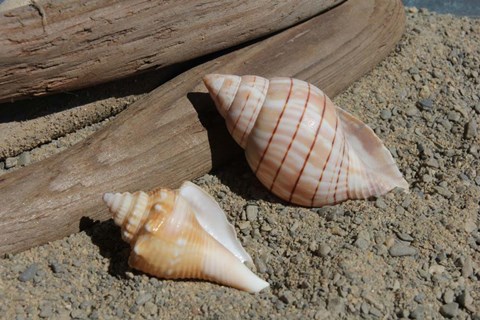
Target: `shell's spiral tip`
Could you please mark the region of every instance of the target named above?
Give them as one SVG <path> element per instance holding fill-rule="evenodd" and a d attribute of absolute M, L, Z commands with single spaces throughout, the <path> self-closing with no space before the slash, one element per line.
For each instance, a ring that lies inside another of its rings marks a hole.
<path fill-rule="evenodd" d="M 223 84 L 224 78 L 222 75 L 216 74 L 208 74 L 203 77 L 203 81 L 209 92 L 214 95 L 218 95 Z"/>
<path fill-rule="evenodd" d="M 114 194 L 112 193 L 105 193 L 103 196 L 103 200 L 107 205 L 107 206 L 111 207 L 110 206 L 113 200 L 114 196 Z"/>
<path fill-rule="evenodd" d="M 225 117 L 235 97 L 237 90 L 240 85 L 242 79 L 240 76 L 234 75 L 208 74 L 203 77 L 203 81 L 210 94 L 213 99 L 219 113 L 224 117 Z"/>

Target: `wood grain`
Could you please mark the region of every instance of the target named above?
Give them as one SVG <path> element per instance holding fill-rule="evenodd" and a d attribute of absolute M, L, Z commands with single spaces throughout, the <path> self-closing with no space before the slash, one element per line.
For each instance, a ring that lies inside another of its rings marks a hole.
<path fill-rule="evenodd" d="M 45 95 L 49 93 L 76 89 L 138 73 L 149 69 L 162 67 L 187 60 L 236 45 L 283 29 L 317 14 L 345 0 L 289 1 L 251 0 L 218 0 L 214 1 L 198 0 L 170 1 L 119 0 L 64 0 L 60 1 L 38 0 L 31 5 L 0 13 L 0 102 L 17 99 L 21 97 Z"/>
<path fill-rule="evenodd" d="M 336 8 L 304 23 L 265 40 L 201 65 L 184 73 L 156 89 L 123 112 L 108 126 L 64 152 L 20 170 L 0 177 L 0 253 L 21 251 L 33 246 L 63 237 L 78 230 L 82 216 L 99 221 L 110 217 L 101 199 L 103 192 L 146 190 L 159 186 L 176 187 L 183 181 L 198 177 L 242 153 L 226 132 L 223 121 L 218 115 L 201 82 L 201 77 L 208 73 L 258 74 L 267 77 L 280 75 L 297 77 L 311 82 L 324 89 L 328 95 L 334 96 L 371 69 L 391 51 L 402 34 L 404 26 L 404 11 L 400 0 L 349 0 Z"/>

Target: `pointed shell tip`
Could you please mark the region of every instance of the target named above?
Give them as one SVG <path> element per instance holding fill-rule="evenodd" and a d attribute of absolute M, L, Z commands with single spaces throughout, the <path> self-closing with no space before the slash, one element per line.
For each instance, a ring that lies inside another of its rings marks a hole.
<path fill-rule="evenodd" d="M 108 204 L 111 202 L 114 196 L 114 194 L 112 193 L 105 193 L 103 196 L 103 201 Z"/>

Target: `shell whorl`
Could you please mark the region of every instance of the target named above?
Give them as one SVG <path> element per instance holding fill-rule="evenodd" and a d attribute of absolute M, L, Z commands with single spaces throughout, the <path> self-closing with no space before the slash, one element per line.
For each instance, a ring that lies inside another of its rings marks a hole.
<path fill-rule="evenodd" d="M 242 76 L 210 74 L 205 76 L 203 80 L 212 97 L 219 112 L 226 121 L 227 128 L 234 139 L 244 149 L 250 133 L 256 121 L 258 115 L 267 95 L 269 80 L 258 76 Z"/>
<path fill-rule="evenodd" d="M 122 237 L 126 242 L 130 243 L 137 234 L 144 223 L 151 209 L 152 204 L 150 200 L 150 195 L 144 192 L 139 191 L 132 194 L 130 193 L 105 193 L 103 199 L 113 214 L 114 222 L 122 228 Z"/>
<path fill-rule="evenodd" d="M 390 153 L 370 128 L 347 112 L 335 106 L 329 98 L 318 88 L 306 82 L 296 79 L 283 77 L 260 80 L 262 77 L 254 77 L 257 83 L 266 83 L 268 87 L 263 102 L 249 108 L 256 111 L 255 123 L 248 129 L 248 138 L 240 144 L 245 150 L 247 161 L 259 180 L 272 192 L 286 201 L 306 206 L 319 206 L 337 203 L 349 199 L 363 199 L 383 194 L 396 187 L 408 189 L 408 184 L 403 178 Z M 238 119 L 238 112 L 230 116 L 231 110 L 247 104 L 244 98 L 250 96 L 245 91 L 231 98 L 230 94 L 239 91 L 229 87 L 229 82 L 221 82 L 222 75 L 214 75 L 216 83 L 223 83 L 217 86 L 218 91 L 213 92 L 208 88 L 218 108 L 224 92 L 228 92 L 229 97 L 225 101 L 231 101 L 229 108 L 225 108 L 220 112 L 225 118 L 229 128 L 229 118 Z M 241 88 L 243 79 L 251 79 L 255 76 L 236 76 L 235 88 Z M 210 79 L 208 75 L 204 79 Z"/>

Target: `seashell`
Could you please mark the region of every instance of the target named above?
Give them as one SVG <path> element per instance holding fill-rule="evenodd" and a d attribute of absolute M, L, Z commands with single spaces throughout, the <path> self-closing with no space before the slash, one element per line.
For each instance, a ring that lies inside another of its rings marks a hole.
<path fill-rule="evenodd" d="M 247 162 L 263 185 L 283 200 L 305 206 L 319 206 L 335 204 L 350 199 L 363 199 L 384 194 L 396 187 L 408 189 L 408 184 L 403 178 L 390 153 L 370 128 L 352 115 L 338 107 L 319 89 L 313 85 L 297 79 L 282 77 L 268 79 L 249 75 L 245 76 L 209 74 L 203 80 L 219 112 L 225 119 L 227 128 L 235 140 L 245 151 Z"/>
<path fill-rule="evenodd" d="M 113 215 L 115 223 L 122 227 L 122 237 L 133 248 L 129 258 L 129 265 L 134 268 L 160 278 L 171 279 L 203 279 L 250 292 L 258 292 L 270 285 L 259 278 L 246 267 L 243 262 L 252 262 L 251 258 L 241 245 L 236 236 L 233 226 L 229 224 L 223 211 L 211 196 L 191 182 L 185 182 L 178 191 L 161 188 L 150 192 L 120 193 L 106 193 L 103 198 Z"/>

